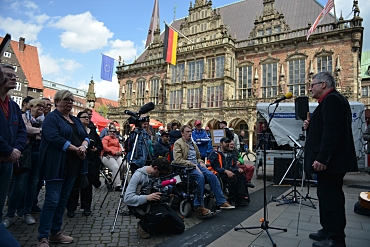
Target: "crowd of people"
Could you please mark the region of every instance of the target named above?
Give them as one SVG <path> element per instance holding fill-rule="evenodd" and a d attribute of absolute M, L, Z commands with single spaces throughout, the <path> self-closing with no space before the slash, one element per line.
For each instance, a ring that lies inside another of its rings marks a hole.
<path fill-rule="evenodd" d="M 28 96 L 23 100 L 21 109 L 15 102 L 10 99 L 9 90 L 16 88 L 16 77 L 13 65 L 1 64 L 0 69 L 0 215 L 2 222 L 0 226 L 0 246 L 20 246 L 6 228 L 14 223 L 15 216 L 24 218 L 25 224 L 36 224 L 31 212 L 41 212 L 39 220 L 37 246 L 48 247 L 50 243 L 73 243 L 73 237 L 66 235 L 62 229 L 63 217 L 66 207 L 70 218 L 74 216 L 79 196 L 85 216 L 91 216 L 92 186 L 100 187 L 99 172 L 101 162 L 111 171 L 114 178 L 115 190 L 122 191 L 122 180 L 120 168 L 125 152 L 132 176 L 127 188 L 124 199 L 131 212 L 139 218 L 138 229 L 140 237 L 147 238 L 157 231 L 181 233 L 185 230 L 184 223 L 177 213 L 168 205 L 161 203 L 161 192 L 148 190 L 141 195 L 139 187 L 147 186 L 154 179 L 170 173 L 172 164 L 185 168 L 192 168 L 190 173 L 198 192 L 193 201 L 194 210 L 202 217 L 212 215 L 212 211 L 204 206 L 204 188 L 206 182 L 211 186 L 218 209 L 233 209 L 238 206 L 247 206 L 250 201 L 247 187 L 254 187 L 251 181 L 254 167 L 244 163 L 239 152 L 243 149 L 244 131 L 238 136 L 232 128 L 227 128 L 227 121 L 221 121 L 219 128 L 225 130 L 225 137 L 221 138 L 218 147 L 212 147 L 210 127 L 202 128 L 201 120 L 196 120 L 193 127 L 186 125 L 180 127 L 174 122 L 165 130 L 162 126 L 156 134 L 151 128 L 147 120 L 137 123 L 122 147 L 123 137 L 117 132 L 116 123 L 111 123 L 98 136 L 95 125 L 90 121 L 93 112 L 89 109 L 80 112 L 76 117 L 71 114 L 74 100 L 72 93 L 66 90 L 59 90 L 54 97 L 55 110 L 51 111 L 52 104 L 49 99 L 34 99 Z M 346 246 L 344 229 L 346 224 L 344 205 L 345 200 L 342 188 L 344 175 L 348 172 L 357 171 L 356 158 L 351 128 L 351 111 L 347 99 L 335 90 L 335 79 L 329 73 L 323 72 L 313 76 L 309 91 L 319 104 L 310 118 L 304 121 L 304 129 L 308 131 L 305 152 L 305 173 L 317 173 L 320 222 L 322 229 L 308 236 L 316 241 L 312 246 Z M 37 199 L 40 189 L 45 184 L 45 196 L 42 209 L 39 208 Z M 3 209 L 7 197 L 8 204 L 7 213 L 3 219 Z M 366 130 L 365 141 L 370 139 Z"/>

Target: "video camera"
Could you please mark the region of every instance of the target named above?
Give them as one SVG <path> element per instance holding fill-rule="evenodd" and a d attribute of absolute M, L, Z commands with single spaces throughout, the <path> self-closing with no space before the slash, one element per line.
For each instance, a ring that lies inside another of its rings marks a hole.
<path fill-rule="evenodd" d="M 176 178 L 167 179 L 163 177 L 151 177 L 148 186 L 142 188 L 141 193 L 141 194 L 145 194 L 147 195 L 152 193 L 159 192 L 161 193 L 161 196 L 160 203 L 168 203 L 170 198 L 170 195 L 173 194 L 174 189 L 173 185 L 175 185 L 177 181 Z"/>
<path fill-rule="evenodd" d="M 152 102 L 150 102 L 142 106 L 138 112 L 133 112 L 129 110 L 125 110 L 124 113 L 131 116 L 128 118 L 129 124 L 135 124 L 135 126 L 140 126 L 138 125 L 142 122 L 148 122 L 150 121 L 150 117 L 149 116 L 145 117 L 140 117 L 141 114 L 144 114 L 154 109 L 155 107 L 154 103 Z"/>

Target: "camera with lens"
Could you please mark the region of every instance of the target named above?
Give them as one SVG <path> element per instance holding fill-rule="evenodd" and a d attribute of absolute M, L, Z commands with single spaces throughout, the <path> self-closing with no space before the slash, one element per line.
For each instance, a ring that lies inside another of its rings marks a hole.
<path fill-rule="evenodd" d="M 153 178 L 150 178 L 149 184 L 141 189 L 141 193 L 139 194 L 145 194 L 147 195 L 152 193 L 159 192 L 161 193 L 161 198 L 159 202 L 160 203 L 168 203 L 170 199 L 170 195 L 174 193 L 174 186 L 172 186 L 176 184 L 176 179 L 174 178 L 170 179 L 166 179 L 166 177 L 160 177 L 156 178 L 152 177 Z"/>
<path fill-rule="evenodd" d="M 149 116 L 144 117 L 140 117 L 142 113 L 143 114 L 144 114 L 154 109 L 155 107 L 154 103 L 152 102 L 150 102 L 142 106 L 138 112 L 133 112 L 129 110 L 125 110 L 124 112 L 126 115 L 130 115 L 130 117 L 128 119 L 129 124 L 135 124 L 135 126 L 139 126 L 141 122 L 149 122 L 150 120 Z"/>

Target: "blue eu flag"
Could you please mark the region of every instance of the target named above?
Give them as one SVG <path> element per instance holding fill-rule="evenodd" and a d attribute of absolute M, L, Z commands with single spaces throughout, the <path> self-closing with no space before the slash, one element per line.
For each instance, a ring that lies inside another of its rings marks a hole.
<path fill-rule="evenodd" d="M 104 80 L 108 81 L 112 81 L 112 78 L 114 66 L 114 59 L 110 57 L 103 54 L 102 55 L 101 72 L 101 79 Z"/>

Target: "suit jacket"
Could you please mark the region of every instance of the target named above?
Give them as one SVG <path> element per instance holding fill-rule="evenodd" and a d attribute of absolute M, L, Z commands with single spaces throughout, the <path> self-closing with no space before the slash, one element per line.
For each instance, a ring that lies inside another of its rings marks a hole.
<path fill-rule="evenodd" d="M 342 173 L 357 171 L 357 161 L 352 131 L 352 116 L 350 106 L 347 99 L 334 89 L 327 95 L 314 111 L 311 117 L 307 132 L 307 138 L 305 146 L 305 173 L 317 173 L 312 166 L 315 160 L 327 165 L 327 170 L 322 172 L 327 174 Z"/>

